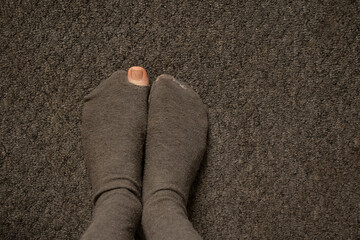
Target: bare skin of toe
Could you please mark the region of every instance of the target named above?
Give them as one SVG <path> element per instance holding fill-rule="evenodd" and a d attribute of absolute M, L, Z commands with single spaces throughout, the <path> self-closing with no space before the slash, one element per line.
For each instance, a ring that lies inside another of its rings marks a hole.
<path fill-rule="evenodd" d="M 129 68 L 128 73 L 128 81 L 133 84 L 140 86 L 147 86 L 149 85 L 149 81 L 147 73 L 145 69 L 141 67 L 137 66 L 132 66 L 134 67 Z"/>

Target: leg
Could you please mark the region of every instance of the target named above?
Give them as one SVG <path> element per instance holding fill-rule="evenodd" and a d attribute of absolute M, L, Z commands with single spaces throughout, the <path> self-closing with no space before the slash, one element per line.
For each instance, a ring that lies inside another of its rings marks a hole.
<path fill-rule="evenodd" d="M 95 239 L 121 239 L 125 240 L 134 239 L 134 235 L 140 220 L 142 207 L 141 197 L 142 156 L 147 124 L 147 102 L 149 89 L 146 71 L 139 67 L 132 67 L 128 73 L 118 70 L 85 97 L 82 119 L 82 140 L 86 164 L 92 185 L 94 210 L 92 222 L 81 238 L 82 240 Z"/>
<path fill-rule="evenodd" d="M 153 84 L 149 98 L 148 130 L 147 135 L 143 186 L 143 204 L 142 225 L 147 240 L 176 240 L 181 239 L 188 240 L 201 239 L 200 235 L 196 232 L 188 218 L 186 208 L 190 187 L 196 175 L 206 147 L 207 123 L 207 109 L 197 94 L 186 84 L 175 79 L 169 75 L 161 75 Z"/>

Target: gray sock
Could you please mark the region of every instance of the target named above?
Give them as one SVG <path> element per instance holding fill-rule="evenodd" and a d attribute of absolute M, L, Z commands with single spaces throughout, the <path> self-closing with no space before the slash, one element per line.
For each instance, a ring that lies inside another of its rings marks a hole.
<path fill-rule="evenodd" d="M 197 94 L 186 84 L 174 79 L 171 75 L 162 74 L 154 83 L 151 88 L 149 99 L 148 128 L 147 132 L 143 187 L 143 202 L 142 225 L 146 240 L 173 240 L 182 239 L 186 240 L 201 239 L 201 237 L 196 231 L 188 219 L 186 207 L 190 188 L 199 168 L 206 147 L 207 125 L 207 109 Z"/>
<path fill-rule="evenodd" d="M 134 239 L 134 235 L 140 220 L 142 207 L 141 202 L 141 184 L 143 147 L 146 134 L 147 116 L 147 103 L 149 86 L 139 86 L 129 83 L 127 79 L 127 72 L 122 70 L 114 73 L 107 79 L 101 82 L 85 99 L 82 118 L 82 141 L 86 164 L 92 185 L 94 210 L 92 222 L 81 238 L 82 240 L 95 239 Z"/>

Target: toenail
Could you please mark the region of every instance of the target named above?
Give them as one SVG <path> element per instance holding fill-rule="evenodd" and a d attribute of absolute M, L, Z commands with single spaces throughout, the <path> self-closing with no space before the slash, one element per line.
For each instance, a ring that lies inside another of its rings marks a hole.
<path fill-rule="evenodd" d="M 142 80 L 143 76 L 143 70 L 138 68 L 132 68 L 130 74 L 131 78 L 134 80 L 139 81 L 137 80 Z"/>

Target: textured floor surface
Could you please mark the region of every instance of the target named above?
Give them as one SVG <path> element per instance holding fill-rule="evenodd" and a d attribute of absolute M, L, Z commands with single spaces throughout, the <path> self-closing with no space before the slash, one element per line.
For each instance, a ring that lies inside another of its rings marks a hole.
<path fill-rule="evenodd" d="M 137 1 L 77 1 L 1 1 L 0 55 L 0 104 L 1 130 L 0 134 L 1 196 L 0 239 L 78 239 L 91 220 L 91 188 L 84 162 L 80 135 L 82 98 L 103 79 L 115 71 L 135 65 L 145 66 L 152 81 L 161 73 L 171 74 L 191 85 L 209 107 L 209 133 L 207 154 L 192 190 L 189 213 L 195 228 L 206 239 L 355 239 L 360 236 L 360 67 L 360 1 L 248 1 Z"/>

